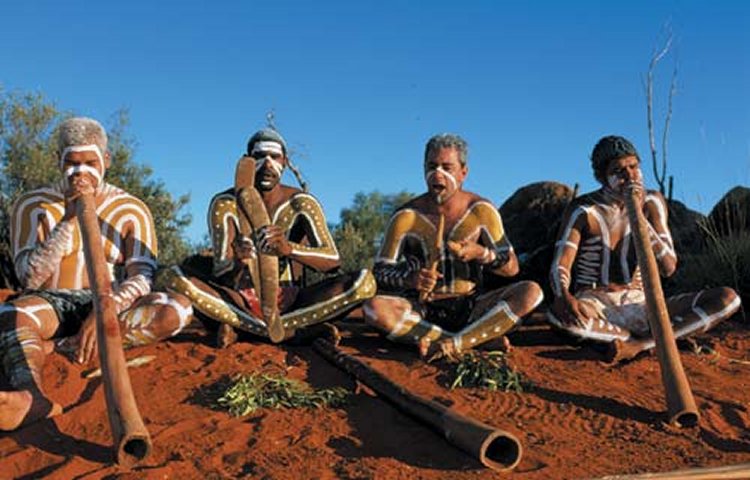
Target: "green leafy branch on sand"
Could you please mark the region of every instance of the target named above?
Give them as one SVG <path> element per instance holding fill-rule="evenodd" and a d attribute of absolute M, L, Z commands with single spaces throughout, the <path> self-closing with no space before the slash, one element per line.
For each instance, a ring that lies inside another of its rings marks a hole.
<path fill-rule="evenodd" d="M 498 351 L 481 352 L 477 351 L 469 351 L 461 356 L 453 365 L 452 374 L 453 380 L 450 386 L 451 391 L 457 388 L 480 388 L 492 391 L 508 391 L 522 392 L 525 381 L 520 373 L 507 364 L 507 356 L 504 352 Z"/>
<path fill-rule="evenodd" d="M 315 390 L 308 385 L 300 381 L 277 375 L 265 374 L 245 374 L 235 377 L 234 381 L 217 401 L 220 406 L 226 408 L 233 416 L 244 416 L 250 414 L 259 409 L 268 408 L 308 408 L 337 407 L 343 405 L 346 401 L 349 393 L 344 387 L 338 387 Z"/>

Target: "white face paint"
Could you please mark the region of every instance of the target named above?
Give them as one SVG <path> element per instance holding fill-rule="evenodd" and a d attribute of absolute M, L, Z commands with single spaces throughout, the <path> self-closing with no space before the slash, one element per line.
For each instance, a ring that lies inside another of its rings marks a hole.
<path fill-rule="evenodd" d="M 97 188 L 101 185 L 103 176 L 105 171 L 104 157 L 103 154 L 98 146 L 94 144 L 89 145 L 67 146 L 62 152 L 60 158 L 60 168 L 64 166 L 66 156 L 70 153 L 83 152 L 93 152 L 97 154 L 100 170 L 86 165 L 78 165 L 70 167 L 63 172 L 65 184 L 69 188 L 69 178 L 76 173 L 88 173 L 96 179 L 96 183 L 95 187 Z"/>
<path fill-rule="evenodd" d="M 66 183 L 69 187 L 69 180 L 74 174 L 79 173 L 88 173 L 96 179 L 96 186 L 100 185 L 102 178 L 100 172 L 96 169 L 87 165 L 78 165 L 76 166 L 70 167 L 64 171 L 64 175 Z"/>
<path fill-rule="evenodd" d="M 607 176 L 607 183 L 610 189 L 614 190 L 615 191 L 619 190 L 620 184 L 620 177 L 617 175 L 612 174 L 614 175 L 611 175 Z"/>
<path fill-rule="evenodd" d="M 435 174 L 439 173 L 445 178 L 447 178 L 451 186 L 445 189 L 442 193 L 437 196 L 437 201 L 440 203 L 453 193 L 458 190 L 458 184 L 456 178 L 449 172 L 438 166 L 437 168 L 430 170 L 425 171 L 425 180 L 429 188 L 430 183 L 432 178 Z"/>
<path fill-rule="evenodd" d="M 284 169 L 284 165 L 272 157 L 272 154 L 277 154 L 283 157 L 283 148 L 280 143 L 271 141 L 261 141 L 255 143 L 250 154 L 256 159 L 256 172 L 261 170 L 267 162 L 270 168 L 270 169 L 274 171 L 278 177 L 281 177 Z M 269 187 L 273 185 L 273 182 L 268 180 L 261 180 L 260 184 L 265 187 Z"/>

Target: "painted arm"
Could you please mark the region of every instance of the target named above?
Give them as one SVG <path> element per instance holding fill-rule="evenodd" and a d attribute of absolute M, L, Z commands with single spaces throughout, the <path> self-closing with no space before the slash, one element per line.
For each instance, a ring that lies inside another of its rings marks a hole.
<path fill-rule="evenodd" d="M 435 233 L 429 229 L 429 223 L 414 210 L 402 210 L 395 213 L 389 221 L 382 243 L 375 259 L 373 271 L 379 289 L 402 294 L 416 289 L 420 270 L 426 269 L 426 245 L 422 245 L 421 255 L 417 254 L 419 239 Z"/>
<path fill-rule="evenodd" d="M 19 249 L 13 249 L 17 252 L 14 259 L 14 265 L 18 279 L 25 288 L 32 289 L 38 289 L 58 270 L 63 257 L 72 247 L 74 227 L 74 221 L 62 221 L 54 227 L 45 240 L 43 240 L 45 228 L 43 224 L 38 227 L 39 231 L 31 232 L 27 237 L 26 246 Z M 13 231 L 11 227 L 11 238 L 16 238 Z"/>
<path fill-rule="evenodd" d="M 505 277 L 515 276 L 519 271 L 519 266 L 517 257 L 507 235 L 505 233 L 501 217 L 497 209 L 493 208 L 492 213 L 489 218 L 487 227 L 484 231 L 487 237 L 484 241 L 489 245 L 486 245 L 487 253 L 478 261 L 485 264 L 493 274 Z"/>
<path fill-rule="evenodd" d="M 306 222 L 309 246 L 289 241 L 291 248 L 290 258 L 318 271 L 327 272 L 340 267 L 340 257 L 327 224 L 321 205 L 312 196 L 306 196 L 302 208 L 302 216 Z"/>
<path fill-rule="evenodd" d="M 113 297 L 117 313 L 129 309 L 135 301 L 151 292 L 153 280 L 157 265 L 158 248 L 154 224 L 149 210 L 145 205 L 139 202 L 129 206 L 129 212 L 128 221 L 124 223 L 121 233 L 123 237 L 125 268 L 125 278 L 113 291 Z"/>
<path fill-rule="evenodd" d="M 664 198 L 661 194 L 654 192 L 649 192 L 646 196 L 644 204 L 644 212 L 645 216 L 648 221 L 649 239 L 652 247 L 662 276 L 669 277 L 675 272 L 677 264 L 677 258 L 671 234 L 668 225 L 668 213 L 666 202 Z"/>
<path fill-rule="evenodd" d="M 581 325 L 585 317 L 579 307 L 577 300 L 570 290 L 572 278 L 571 272 L 578 253 L 580 242 L 587 225 L 587 213 L 583 208 L 579 207 L 568 214 L 563 220 L 564 230 L 555 245 L 555 251 L 550 272 L 550 282 L 554 298 L 551 311 L 561 322 L 574 325 Z"/>

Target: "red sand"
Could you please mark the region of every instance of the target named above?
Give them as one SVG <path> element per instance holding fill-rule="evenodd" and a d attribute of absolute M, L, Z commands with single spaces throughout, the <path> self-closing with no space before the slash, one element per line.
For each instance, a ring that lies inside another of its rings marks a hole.
<path fill-rule="evenodd" d="M 66 407 L 64 415 L 0 436 L 0 478 L 58 478 L 62 479 L 161 478 L 370 479 L 444 479 L 494 478 L 498 476 L 418 423 L 399 412 L 306 347 L 279 347 L 263 343 L 240 342 L 224 350 L 213 349 L 211 336 L 197 327 L 171 341 L 126 352 L 128 358 L 146 354 L 156 355 L 156 361 L 130 370 L 132 382 L 142 415 L 153 439 L 153 454 L 129 473 L 111 464 L 111 442 L 101 380 L 81 377 L 87 369 L 73 364 L 59 354 L 52 355 L 44 370 L 48 394 Z M 536 318 L 509 337 L 515 346 L 510 361 L 534 386 L 523 393 L 499 393 L 477 390 L 447 390 L 444 365 L 428 365 L 418 360 L 413 349 L 388 343 L 355 320 L 341 346 L 412 390 L 519 436 L 525 451 L 520 465 L 505 477 L 523 479 L 578 479 L 617 474 L 725 465 L 750 462 L 750 364 L 728 360 L 750 361 L 750 331 L 736 318 L 698 340 L 714 345 L 719 357 L 683 351 L 683 361 L 702 417 L 699 427 L 679 431 L 665 424 L 663 395 L 656 356 L 648 354 L 620 367 L 606 367 L 594 349 L 570 345 Z M 209 387 L 225 376 L 258 370 L 284 372 L 318 387 L 342 385 L 354 392 L 348 405 L 340 409 L 263 411 L 240 419 L 208 406 Z"/>

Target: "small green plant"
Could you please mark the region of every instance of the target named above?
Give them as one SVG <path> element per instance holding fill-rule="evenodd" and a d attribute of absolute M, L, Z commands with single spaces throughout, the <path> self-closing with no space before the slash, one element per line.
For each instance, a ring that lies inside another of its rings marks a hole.
<path fill-rule="evenodd" d="M 335 407 L 341 406 L 347 401 L 348 391 L 342 387 L 338 387 L 316 390 L 300 381 L 277 375 L 265 374 L 244 374 L 235 377 L 234 381 L 217 401 L 220 406 L 226 408 L 233 416 L 244 416 L 263 408 L 320 408 L 328 406 Z"/>
<path fill-rule="evenodd" d="M 480 388 L 492 391 L 508 391 L 522 392 L 524 381 L 521 374 L 507 364 L 507 357 L 504 352 L 496 351 L 481 352 L 469 351 L 461 356 L 454 365 L 452 373 L 453 377 L 450 389 L 463 388 Z"/>

